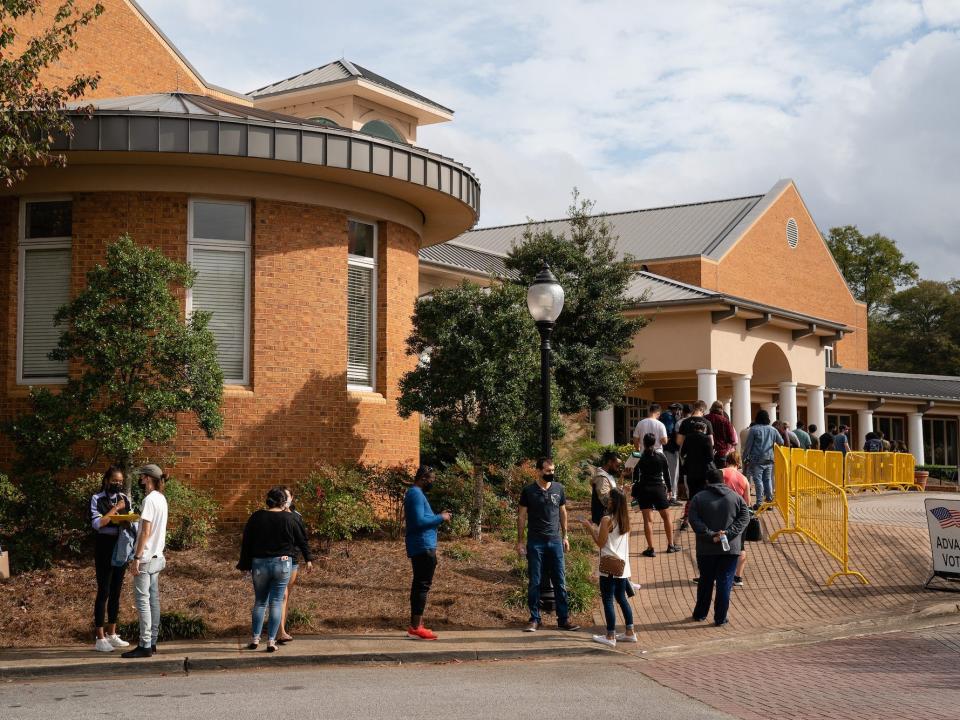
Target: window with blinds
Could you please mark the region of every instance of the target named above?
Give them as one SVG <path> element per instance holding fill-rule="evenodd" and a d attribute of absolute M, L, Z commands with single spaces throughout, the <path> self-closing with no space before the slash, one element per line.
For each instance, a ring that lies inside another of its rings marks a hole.
<path fill-rule="evenodd" d="M 350 220 L 348 226 L 348 283 L 347 312 L 348 316 L 347 379 L 348 385 L 372 390 L 375 382 L 375 359 L 376 299 L 377 272 L 376 259 L 376 225 Z"/>
<path fill-rule="evenodd" d="M 198 310 L 211 313 L 210 329 L 216 341 L 218 361 L 227 384 L 249 384 L 249 322 L 250 246 L 250 205 L 244 202 L 192 200 L 190 206 L 188 259 L 191 265 L 197 272 L 197 277 L 188 295 L 188 312 Z"/>
<path fill-rule="evenodd" d="M 22 204 L 18 269 L 18 333 L 17 380 L 19 384 L 62 383 L 67 380 L 68 362 L 51 360 L 48 356 L 56 347 L 63 329 L 54 322 L 56 311 L 70 301 L 71 266 L 72 204 L 69 199 L 26 201 Z"/>

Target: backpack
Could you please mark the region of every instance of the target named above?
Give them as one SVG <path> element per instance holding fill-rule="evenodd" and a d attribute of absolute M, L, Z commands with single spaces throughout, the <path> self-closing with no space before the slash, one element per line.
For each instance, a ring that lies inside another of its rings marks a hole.
<path fill-rule="evenodd" d="M 672 438 L 676 424 L 676 419 L 672 412 L 661 412 L 660 420 L 663 424 L 666 430 L 666 435 L 668 438 Z"/>
<path fill-rule="evenodd" d="M 883 445 L 882 441 L 878 438 L 871 438 L 866 440 L 863 447 L 864 452 L 883 452 Z"/>

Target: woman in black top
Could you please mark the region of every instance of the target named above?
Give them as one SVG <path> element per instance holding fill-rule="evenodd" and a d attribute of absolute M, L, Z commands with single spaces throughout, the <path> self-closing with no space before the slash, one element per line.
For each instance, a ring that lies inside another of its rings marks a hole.
<path fill-rule="evenodd" d="M 116 632 L 125 567 L 114 567 L 112 561 L 121 526 L 111 522 L 112 517 L 131 512 L 132 505 L 129 498 L 122 493 L 124 478 L 123 470 L 118 466 L 110 466 L 102 477 L 101 491 L 93 495 L 90 502 L 91 524 L 96 533 L 95 549 L 94 553 L 97 588 L 94 610 L 96 632 L 95 651 L 110 652 L 117 648 L 127 647 L 129 643 L 121 639 Z"/>
<path fill-rule="evenodd" d="M 644 531 L 647 547 L 642 554 L 648 557 L 655 557 L 655 551 L 653 547 L 652 512 L 657 510 L 662 520 L 668 544 L 666 553 L 674 553 L 680 550 L 673 542 L 673 529 L 669 514 L 670 505 L 667 494 L 667 483 L 669 479 L 669 471 L 664 455 L 654 450 L 657 439 L 653 433 L 646 433 L 642 440 L 644 449 L 634 468 L 632 494 L 642 512 L 644 524 Z"/>
<path fill-rule="evenodd" d="M 252 640 L 247 649 L 256 650 L 259 644 L 266 611 L 269 604 L 268 643 L 267 652 L 277 651 L 276 639 L 280 628 L 284 593 L 292 571 L 294 553 L 299 549 L 306 563 L 305 572 L 312 570 L 312 556 L 300 525 L 286 509 L 287 495 L 283 487 L 274 487 L 267 493 L 266 500 L 267 508 L 255 511 L 248 520 L 244 529 L 240 559 L 236 568 L 242 571 L 251 571 L 255 596 L 252 614 Z"/>
<path fill-rule="evenodd" d="M 293 637 L 288 634 L 286 630 L 286 625 L 287 611 L 290 594 L 293 586 L 295 584 L 299 574 L 299 567 L 298 556 L 295 551 L 291 559 L 293 560 L 290 578 L 284 593 L 280 630 L 277 638 L 278 644 L 284 644 L 293 640 Z M 302 516 L 295 508 L 293 502 L 294 498 L 289 487 L 283 486 L 287 498 L 285 509 L 294 519 L 300 527 L 305 538 L 307 533 Z"/>
<path fill-rule="evenodd" d="M 689 505 L 689 500 L 706 487 L 708 470 L 715 469 L 712 438 L 707 434 L 708 423 L 702 418 L 694 417 L 684 438 L 680 453 L 680 460 L 685 472 L 688 494 L 688 500 L 685 508 L 680 530 L 684 530 L 688 527 L 687 516 Z"/>

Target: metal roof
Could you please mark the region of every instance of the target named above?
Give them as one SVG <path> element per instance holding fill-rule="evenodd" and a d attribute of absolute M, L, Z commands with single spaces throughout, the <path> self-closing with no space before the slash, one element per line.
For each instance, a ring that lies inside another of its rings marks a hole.
<path fill-rule="evenodd" d="M 252 120 L 296 126 L 305 125 L 327 127 L 297 117 L 230 102 L 209 96 L 175 92 L 78 101 L 66 104 L 67 109 L 79 109 L 91 106 L 97 111 L 112 112 L 204 116 L 228 119 Z"/>
<path fill-rule="evenodd" d="M 826 386 L 828 390 L 878 396 L 894 396 L 915 399 L 923 399 L 960 401 L 960 377 L 924 375 L 870 371 L 863 371 L 829 368 L 826 372 Z"/>
<path fill-rule="evenodd" d="M 779 183 L 769 194 L 731 199 L 599 215 L 610 224 L 611 234 L 618 238 L 617 247 L 620 257 L 628 254 L 641 261 L 684 256 L 708 256 L 722 248 L 733 232 L 756 207 L 772 193 L 779 195 Z M 451 244 L 504 256 L 508 254 L 514 244 L 520 242 L 528 224 L 524 223 L 473 230 L 451 240 Z M 536 232 L 549 230 L 555 233 L 569 233 L 569 221 L 564 219 L 532 223 L 528 225 Z"/>
<path fill-rule="evenodd" d="M 506 268 L 502 257 L 444 243 L 421 249 L 419 253 L 420 260 L 424 262 L 447 266 L 452 268 L 487 276 L 492 275 L 499 277 L 516 278 L 517 274 L 513 271 Z"/>
<path fill-rule="evenodd" d="M 255 99 L 297 90 L 302 90 L 355 79 L 362 79 L 451 114 L 452 110 L 361 66 L 344 59 L 340 59 L 257 89 L 248 94 Z"/>
<path fill-rule="evenodd" d="M 666 277 L 643 271 L 639 273 L 634 279 L 626 292 L 627 297 L 641 301 L 637 305 L 658 304 L 681 301 L 691 301 L 704 300 L 719 296 L 719 294 L 699 287 L 679 282 Z"/>

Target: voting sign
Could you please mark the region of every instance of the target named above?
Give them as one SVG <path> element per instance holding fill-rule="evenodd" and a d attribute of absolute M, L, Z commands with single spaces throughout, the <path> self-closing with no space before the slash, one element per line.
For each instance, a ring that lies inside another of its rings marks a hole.
<path fill-rule="evenodd" d="M 930 538 L 933 561 L 933 577 L 940 577 L 953 580 L 960 580 L 960 499 L 953 500 L 926 498 L 924 504 Z"/>

